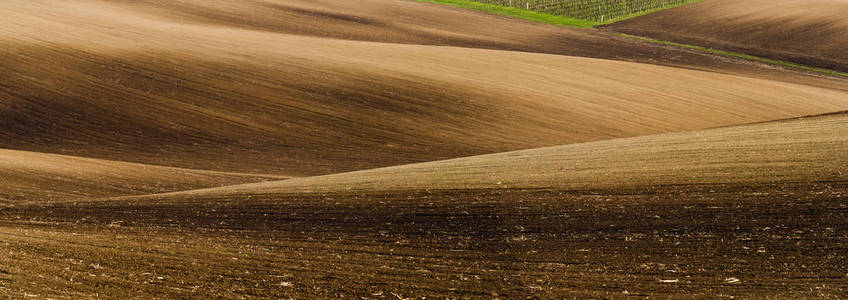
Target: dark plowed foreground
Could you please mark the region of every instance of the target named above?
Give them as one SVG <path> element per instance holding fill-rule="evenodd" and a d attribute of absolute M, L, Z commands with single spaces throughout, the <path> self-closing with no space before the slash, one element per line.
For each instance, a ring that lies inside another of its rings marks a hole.
<path fill-rule="evenodd" d="M 0 293 L 12 296 L 65 297 L 230 297 L 328 297 L 385 299 L 428 296 L 471 297 L 616 297 L 637 296 L 674 297 L 706 295 L 713 297 L 848 297 L 848 182 L 759 185 L 682 185 L 634 189 L 565 191 L 505 189 L 255 196 L 193 199 L 189 201 L 126 204 L 118 202 L 40 207 L 3 208 L 0 230 Z"/>
<path fill-rule="evenodd" d="M 814 66 L 848 72 L 848 20 L 844 17 L 848 9 L 848 2 L 839 0 L 710 0 L 620 22 L 608 27 L 615 31 L 667 40 L 740 52 Z"/>

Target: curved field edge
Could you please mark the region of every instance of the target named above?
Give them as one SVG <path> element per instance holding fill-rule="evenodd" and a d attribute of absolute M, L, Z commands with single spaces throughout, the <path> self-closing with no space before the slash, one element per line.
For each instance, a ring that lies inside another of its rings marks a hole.
<path fill-rule="evenodd" d="M 15 205 L 29 202 L 42 203 L 53 201 L 79 200 L 88 198 L 168 192 L 272 180 L 287 179 L 285 176 L 208 171 L 149 165 L 62 155 L 23 151 L 0 149 L 0 205 Z"/>
<path fill-rule="evenodd" d="M 694 45 L 674 42 L 655 39 L 641 36 L 619 33 L 622 36 L 647 41 L 653 43 L 684 48 L 691 49 L 713 54 L 740 58 L 742 59 L 780 66 L 806 71 L 841 77 L 848 78 L 848 73 L 827 69 L 804 65 L 787 61 L 780 60 L 762 57 L 741 53 L 716 49 Z"/>
<path fill-rule="evenodd" d="M 268 194 L 346 192 L 475 189 L 524 189 L 531 188 L 578 189 L 626 189 L 650 186 L 703 184 L 766 184 L 804 182 L 836 182 L 848 180 L 848 156 L 844 152 L 848 147 L 848 112 L 820 116 L 706 130 L 618 139 L 502 153 L 321 176 L 157 195 L 141 196 L 161 199 L 233 194 Z"/>

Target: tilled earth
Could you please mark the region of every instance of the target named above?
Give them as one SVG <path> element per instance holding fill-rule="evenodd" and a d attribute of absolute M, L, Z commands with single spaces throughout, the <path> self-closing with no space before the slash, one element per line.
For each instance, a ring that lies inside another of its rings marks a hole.
<path fill-rule="evenodd" d="M 237 187 L 230 184 L 351 171 L 553 145 L 727 126 L 845 110 L 848 81 L 630 39 L 606 30 L 567 29 L 416 1 L 371 0 L 277 1 L 41 1 L 7 0 L 0 13 L 0 148 L 44 152 L 3 151 L 0 163 L 0 298 L 399 298 L 666 298 L 703 297 L 848 298 L 848 196 L 843 115 L 743 127 L 534 151 Z M 501 181 L 534 186 L 574 183 L 595 187 L 627 185 L 632 189 L 525 189 L 507 188 L 453 189 Z M 87 159 L 83 156 L 159 166 Z M 224 171 L 216 172 L 168 168 L 162 166 Z M 305 193 L 324 188 L 341 192 Z"/>
<path fill-rule="evenodd" d="M 636 190 L 592 190 L 576 191 L 503 189 L 393 192 L 387 193 L 257 195 L 155 202 L 120 200 L 1 207 L 0 215 L 0 295 L 60 298 L 111 297 L 296 297 L 392 298 L 453 297 L 463 298 L 574 297 L 821 297 L 848 298 L 848 181 L 749 186 L 715 185 L 658 186 Z"/>
<path fill-rule="evenodd" d="M 848 8 L 848 2 L 839 0 L 712 0 L 679 7 L 611 24 L 607 28 L 617 32 L 651 37 L 664 40 L 687 43 L 712 48 L 733 51 L 845 72 L 848 71 L 848 52 L 844 51 L 848 38 L 848 22 L 843 15 Z"/>

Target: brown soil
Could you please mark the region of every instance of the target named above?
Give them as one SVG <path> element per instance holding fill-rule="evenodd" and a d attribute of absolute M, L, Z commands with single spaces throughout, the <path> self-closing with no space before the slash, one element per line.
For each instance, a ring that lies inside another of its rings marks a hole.
<path fill-rule="evenodd" d="M 747 185 L 681 185 L 652 188 L 572 191 L 504 189 L 289 195 L 251 195 L 195 198 L 190 200 L 128 203 L 112 202 L 22 207 L 1 209 L 0 244 L 0 293 L 11 296 L 63 297 L 268 298 L 343 298 L 452 297 L 473 298 L 566 297 L 591 298 L 650 297 L 656 298 L 715 297 L 842 298 L 848 296 L 848 210 L 846 206 L 848 182 Z"/>
<path fill-rule="evenodd" d="M 0 204 L 22 204 L 30 201 L 41 203 L 56 201 L 72 201 L 92 198 L 169 192 L 230 185 L 268 180 L 281 180 L 287 177 L 274 175 L 228 173 L 163 167 L 59 155 L 0 149 Z"/>
<path fill-rule="evenodd" d="M 141 196 L 141 199 L 192 197 L 215 194 L 320 192 L 441 189 L 496 188 L 548 188 L 557 189 L 634 188 L 667 184 L 756 184 L 782 182 L 839 181 L 848 180 L 848 129 L 848 113 L 837 113 L 812 117 L 699 131 L 627 138 L 501 153 L 329 175 L 189 191 L 162 195 Z"/>
<path fill-rule="evenodd" d="M 527 298 L 711 297 L 848 298 L 848 154 L 848 113 L 769 121 L 848 109 L 848 81 L 650 44 L 598 30 L 566 29 L 419 2 L 380 0 L 209 1 L 191 0 L 155 1 L 11 1 L 0 7 L 0 146 L 0 168 L 0 297 L 69 299 L 92 298 Z"/>
<path fill-rule="evenodd" d="M 307 16 L 319 15 L 313 24 L 327 24 L 327 31 L 291 29 L 305 24 L 294 19 L 269 17 L 250 18 L 239 11 L 255 12 L 260 16 L 275 11 L 248 0 L 243 3 L 195 1 L 173 2 L 200 8 L 174 7 L 156 2 L 129 3 L 78 0 L 49 4 L 22 0 L 3 8 L 0 64 L 7 72 L 0 73 L 0 147 L 188 168 L 297 175 L 314 175 L 562 144 L 729 125 L 842 110 L 848 107 L 844 81 L 783 72 L 610 36 L 602 32 L 559 28 L 415 2 L 376 2 L 349 10 L 350 17 L 322 18 L 347 11 L 347 1 L 318 2 L 294 12 Z M 511 51 L 507 41 L 528 47 L 527 51 L 574 54 L 722 70 L 727 75 L 658 66 Z M 374 29 L 369 38 L 353 35 L 357 40 L 338 40 L 340 32 L 363 33 L 347 20 L 369 15 L 387 16 L 394 34 Z M 459 20 L 475 25 L 463 41 L 424 39 L 412 33 L 423 28 L 453 37 L 444 31 Z M 232 17 L 261 22 L 271 27 L 239 26 L 214 18 L 175 16 L 162 10 L 209 15 L 209 9 L 233 11 Z M 410 9 L 430 21 L 412 21 L 391 11 Z M 424 46 L 433 44 L 467 46 L 472 48 Z M 783 79 L 765 81 L 772 74 Z"/>
<path fill-rule="evenodd" d="M 608 27 L 612 31 L 651 37 L 659 39 L 740 52 L 760 56 L 794 62 L 807 65 L 848 72 L 848 25 L 845 13 L 848 9 L 848 2 L 839 0 L 712 0 L 684 6 L 616 23 Z"/>
<path fill-rule="evenodd" d="M 563 146 L 323 177 L 181 193 L 87 201 L 25 204 L 0 208 L 2 250 L 0 285 L 8 295 L 68 296 L 209 297 L 477 297 L 616 297 L 643 296 L 676 298 L 684 296 L 771 297 L 845 297 L 848 293 L 846 198 L 848 194 L 846 113 L 824 116 L 695 132 Z"/>

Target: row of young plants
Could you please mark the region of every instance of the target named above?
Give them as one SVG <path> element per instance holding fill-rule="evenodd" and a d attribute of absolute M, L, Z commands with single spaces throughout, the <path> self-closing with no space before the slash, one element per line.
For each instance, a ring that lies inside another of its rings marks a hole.
<path fill-rule="evenodd" d="M 579 19 L 592 21 L 598 23 L 606 23 L 651 11 L 683 5 L 689 3 L 696 2 L 702 0 L 471 0 L 471 1 L 524 9 L 555 15 L 566 16 Z"/>

